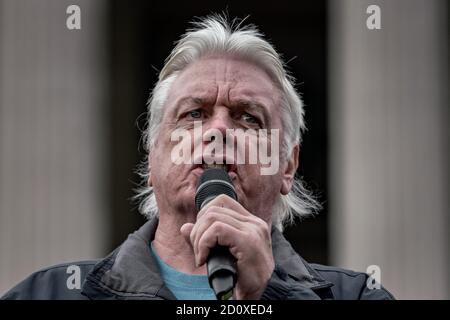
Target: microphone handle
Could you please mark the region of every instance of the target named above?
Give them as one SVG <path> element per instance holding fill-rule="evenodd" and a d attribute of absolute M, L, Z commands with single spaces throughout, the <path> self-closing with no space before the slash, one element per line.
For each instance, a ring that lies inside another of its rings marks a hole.
<path fill-rule="evenodd" d="M 233 294 L 233 289 L 236 282 L 236 277 L 235 258 L 229 251 L 228 247 L 218 245 L 211 249 L 211 250 L 207 260 L 207 268 L 209 284 L 213 289 L 218 300 L 227 300 L 231 298 Z"/>

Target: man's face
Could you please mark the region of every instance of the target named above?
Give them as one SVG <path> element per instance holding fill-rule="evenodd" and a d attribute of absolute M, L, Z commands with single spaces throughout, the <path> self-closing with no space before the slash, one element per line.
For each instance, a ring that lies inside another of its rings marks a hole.
<path fill-rule="evenodd" d="M 151 175 L 149 181 L 153 187 L 161 214 L 165 212 L 183 212 L 187 221 L 194 221 L 197 213 L 194 203 L 197 181 L 205 168 L 198 160 L 198 151 L 194 152 L 195 143 L 201 143 L 204 149 L 211 141 L 196 140 L 194 133 L 194 123 L 202 125 L 201 130 L 203 134 L 213 129 L 222 133 L 225 139 L 227 129 L 258 130 L 267 128 L 269 135 L 265 138 L 261 136 L 257 139 L 267 139 L 270 150 L 282 137 L 280 99 L 279 91 L 264 70 L 252 63 L 228 57 L 208 57 L 193 63 L 181 72 L 170 89 L 164 109 L 159 133 L 150 155 Z M 237 146 L 233 154 L 228 154 L 224 146 L 223 155 L 215 153 L 215 157 L 234 159 L 234 164 L 226 167 L 234 184 L 239 202 L 249 211 L 270 223 L 272 214 L 271 210 L 282 188 L 283 172 L 285 166 L 281 163 L 274 174 L 266 175 L 261 174 L 261 162 L 251 163 L 247 157 L 244 164 L 237 164 Z M 176 164 L 173 160 L 173 149 L 181 144 L 189 144 L 192 156 L 190 164 Z M 171 141 L 172 132 L 181 129 L 189 134 L 190 139 L 180 141 Z M 270 128 L 279 130 L 279 137 L 270 134 Z"/>

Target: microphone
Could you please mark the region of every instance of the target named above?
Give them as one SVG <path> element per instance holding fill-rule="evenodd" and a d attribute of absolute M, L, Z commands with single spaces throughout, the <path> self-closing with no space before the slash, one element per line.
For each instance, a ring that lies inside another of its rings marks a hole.
<path fill-rule="evenodd" d="M 210 252 L 207 261 L 207 268 L 209 284 L 214 291 L 218 300 L 227 300 L 232 297 L 234 288 L 236 281 L 236 276 L 235 259 L 226 246 L 216 245 Z M 237 201 L 237 195 L 231 180 L 228 174 L 225 170 L 218 168 L 209 168 L 204 171 L 198 181 L 195 198 L 195 206 L 199 210 L 216 197 L 222 194 L 226 194 Z"/>

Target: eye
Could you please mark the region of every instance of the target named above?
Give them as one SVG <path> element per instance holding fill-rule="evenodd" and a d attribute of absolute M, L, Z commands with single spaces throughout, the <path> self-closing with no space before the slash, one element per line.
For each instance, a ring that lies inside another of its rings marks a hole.
<path fill-rule="evenodd" d="M 190 111 L 186 114 L 192 118 L 197 119 L 201 118 L 202 114 L 202 111 L 200 109 L 197 109 Z"/>
<path fill-rule="evenodd" d="M 246 113 L 245 112 L 242 116 L 242 119 L 248 123 L 255 124 L 259 124 L 259 120 L 255 117 L 250 114 Z"/>

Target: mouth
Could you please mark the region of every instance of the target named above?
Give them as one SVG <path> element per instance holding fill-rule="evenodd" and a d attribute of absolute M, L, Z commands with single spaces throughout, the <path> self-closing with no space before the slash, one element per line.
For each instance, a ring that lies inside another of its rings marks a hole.
<path fill-rule="evenodd" d="M 231 165 L 227 164 L 221 164 L 213 163 L 211 164 L 203 163 L 201 166 L 203 170 L 214 168 L 222 169 L 228 172 L 230 171 L 231 167 Z"/>
<path fill-rule="evenodd" d="M 214 162 L 210 163 L 206 163 L 202 156 L 202 158 L 201 159 L 197 159 L 197 161 L 195 161 L 192 169 L 194 174 L 198 175 L 199 177 L 203 172 L 204 170 L 212 168 L 216 168 L 225 170 L 230 176 L 233 179 L 235 179 L 237 175 L 237 167 L 233 160 L 235 159 L 231 159 L 225 158 L 221 162 L 223 163 L 218 163 Z M 207 161 L 210 162 L 212 161 Z"/>

